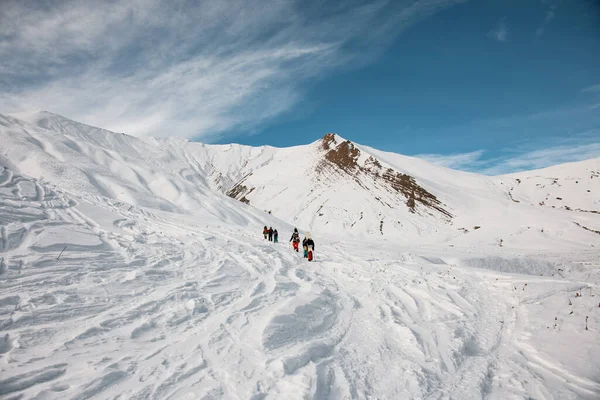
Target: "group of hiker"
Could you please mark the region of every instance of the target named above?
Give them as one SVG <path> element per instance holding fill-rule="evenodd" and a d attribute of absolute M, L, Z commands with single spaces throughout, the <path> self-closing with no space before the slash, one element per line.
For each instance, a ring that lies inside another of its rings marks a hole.
<path fill-rule="evenodd" d="M 309 232 L 306 232 L 303 240 L 302 241 L 303 253 L 303 257 L 308 259 L 308 261 L 313 261 L 314 257 L 314 242 Z M 264 238 L 274 242 L 274 243 L 278 243 L 278 230 L 271 227 L 264 226 L 263 231 Z M 297 228 L 294 228 L 294 231 L 289 241 L 293 244 L 293 249 L 297 252 L 299 252 L 300 235 Z"/>
<path fill-rule="evenodd" d="M 278 233 L 277 229 L 273 229 L 272 227 L 268 228 L 265 225 L 263 231 L 264 238 L 274 242 L 274 243 L 278 243 Z"/>

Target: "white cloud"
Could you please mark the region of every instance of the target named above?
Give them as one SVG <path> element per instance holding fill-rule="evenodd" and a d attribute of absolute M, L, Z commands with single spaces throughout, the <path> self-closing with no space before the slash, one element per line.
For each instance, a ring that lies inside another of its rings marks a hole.
<path fill-rule="evenodd" d="M 503 158 L 499 160 L 494 160 L 495 164 L 481 170 L 482 174 L 495 175 L 544 168 L 563 163 L 580 161 L 600 157 L 600 142 L 576 145 L 562 145 L 550 147 L 543 149 L 526 152 L 518 155 Z"/>
<path fill-rule="evenodd" d="M 438 165 L 449 168 L 492 175 L 497 175 L 543 168 L 559 164 L 586 160 L 600 157 L 600 141 L 577 144 L 558 144 L 548 147 L 534 150 L 518 149 L 503 149 L 500 154 L 488 159 L 483 159 L 486 150 L 479 150 L 467 153 L 447 155 L 433 154 L 424 154 L 415 156 Z"/>
<path fill-rule="evenodd" d="M 337 68 L 348 65 L 358 65 L 370 59 L 404 29 L 430 15 L 461 0 L 379 0 L 366 6 L 359 0 L 326 4 L 295 0 L 275 0 L 259 3 L 240 0 L 191 2 L 176 0 L 169 2 L 157 0 L 107 1 L 49 0 L 34 3 L 15 0 L 4 0 L 0 12 L 0 112 L 14 112 L 45 109 L 89 124 L 138 135 L 205 137 L 233 128 L 248 129 L 289 111 L 302 97 L 302 86 Z"/>
<path fill-rule="evenodd" d="M 507 41 L 509 35 L 509 31 L 505 21 L 506 20 L 502 19 L 497 24 L 492 30 L 488 32 L 488 37 L 489 37 L 500 42 L 504 42 Z"/>
<path fill-rule="evenodd" d="M 434 164 L 454 169 L 467 170 L 474 170 L 479 163 L 479 161 L 485 152 L 484 150 L 477 150 L 472 152 L 457 154 L 446 155 L 434 154 L 424 154 L 416 155 L 415 157 L 424 159 Z"/>
<path fill-rule="evenodd" d="M 600 84 L 596 84 L 582 89 L 581 92 L 598 93 L 600 93 Z"/>
<path fill-rule="evenodd" d="M 541 25 L 536 31 L 536 36 L 541 37 L 545 32 L 546 27 L 553 21 L 556 15 L 556 12 L 557 4 L 552 4 L 546 12 L 544 19 Z"/>

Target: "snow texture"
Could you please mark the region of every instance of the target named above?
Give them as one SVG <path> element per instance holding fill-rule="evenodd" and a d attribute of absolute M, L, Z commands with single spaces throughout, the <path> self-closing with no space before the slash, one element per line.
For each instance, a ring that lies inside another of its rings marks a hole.
<path fill-rule="evenodd" d="M 306 175 L 324 160 L 322 142 L 288 149 L 204 145 L 177 139 L 141 139 L 97 129 L 46 112 L 0 118 L 0 399 L 441 399 L 598 399 L 600 395 L 600 330 L 599 307 L 600 259 L 599 160 L 492 178 L 435 167 L 425 161 L 351 144 L 360 151 L 355 160 L 363 169 L 375 160 L 383 167 L 412 177 L 419 186 L 436 197 L 452 217 L 418 205 L 412 213 L 405 200 L 363 172 L 359 186 L 351 186 L 352 175 L 330 168 L 318 175 Z M 296 223 L 303 235 L 309 229 L 316 243 L 315 261 L 309 263 L 286 243 Z M 240 183 L 255 188 L 247 197 L 249 205 L 224 195 Z M 281 244 L 262 239 L 263 225 L 277 227 Z M 345 139 L 334 137 L 330 147 L 344 146 Z"/>

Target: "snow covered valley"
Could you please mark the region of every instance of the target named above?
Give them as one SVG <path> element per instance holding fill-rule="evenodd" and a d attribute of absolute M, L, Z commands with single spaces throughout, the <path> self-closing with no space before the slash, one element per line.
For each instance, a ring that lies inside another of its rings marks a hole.
<path fill-rule="evenodd" d="M 536 229 L 512 225 L 493 214 L 504 242 L 499 244 L 489 226 L 439 242 L 411 237 L 405 241 L 372 235 L 346 237 L 343 230 L 324 236 L 313 230 L 317 259 L 309 263 L 287 243 L 294 225 L 207 188 L 208 184 L 197 180 L 195 199 L 184 192 L 182 182 L 161 180 L 156 186 L 129 186 L 101 177 L 104 192 L 86 190 L 94 175 L 61 174 L 71 163 L 82 171 L 99 170 L 98 154 L 66 134 L 28 130 L 35 140 L 5 130 L 0 143 L 0 244 L 0 399 L 567 399 L 598 399 L 600 395 L 600 236 L 573 223 L 600 229 L 598 214 L 586 213 L 573 217 L 573 211 L 524 204 L 534 190 L 516 192 L 515 215 L 528 215 L 540 224 Z M 19 151 L 18 139 L 44 150 L 60 168 L 38 168 L 29 151 Z M 281 244 L 264 241 L 261 232 L 264 224 L 279 228 Z M 161 194 L 161 184 L 165 191 L 180 190 L 170 203 L 145 191 L 149 187 Z M 62 151 L 56 141 L 69 139 L 76 157 Z M 589 211 L 597 198 L 579 201 L 576 206 Z M 515 201 L 507 198 L 493 204 L 511 205 Z M 461 217 L 471 227 L 477 218 Z M 435 229 L 451 229 L 436 221 Z"/>

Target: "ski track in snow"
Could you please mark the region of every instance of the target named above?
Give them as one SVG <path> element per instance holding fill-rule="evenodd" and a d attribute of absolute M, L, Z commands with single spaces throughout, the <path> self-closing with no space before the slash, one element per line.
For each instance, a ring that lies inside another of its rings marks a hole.
<path fill-rule="evenodd" d="M 364 249 L 333 243 L 319 247 L 315 263 L 307 263 L 285 243 L 273 245 L 255 233 L 230 228 L 210 229 L 195 221 L 95 197 L 75 198 L 4 169 L 0 178 L 0 397 L 24 399 L 158 399 L 183 398 L 206 399 L 390 399 L 569 398 L 594 399 L 599 397 L 598 361 L 584 358 L 599 351 L 597 311 L 591 307 L 599 301 L 586 294 L 597 291 L 598 276 L 570 280 L 557 276 L 510 275 L 502 272 L 458 266 L 441 258 L 404 251 L 373 256 L 373 247 Z M 577 358 L 583 364 L 578 372 L 568 368 L 530 338 L 540 332 L 560 339 L 560 329 L 565 341 L 580 340 L 587 343 Z M 565 302 L 568 297 L 590 316 L 590 331 L 572 328 L 576 323 L 561 315 L 560 328 L 551 328 L 553 313 L 543 323 L 535 311 L 541 303 Z M 575 291 L 584 292 L 586 297 L 572 298 Z"/>

